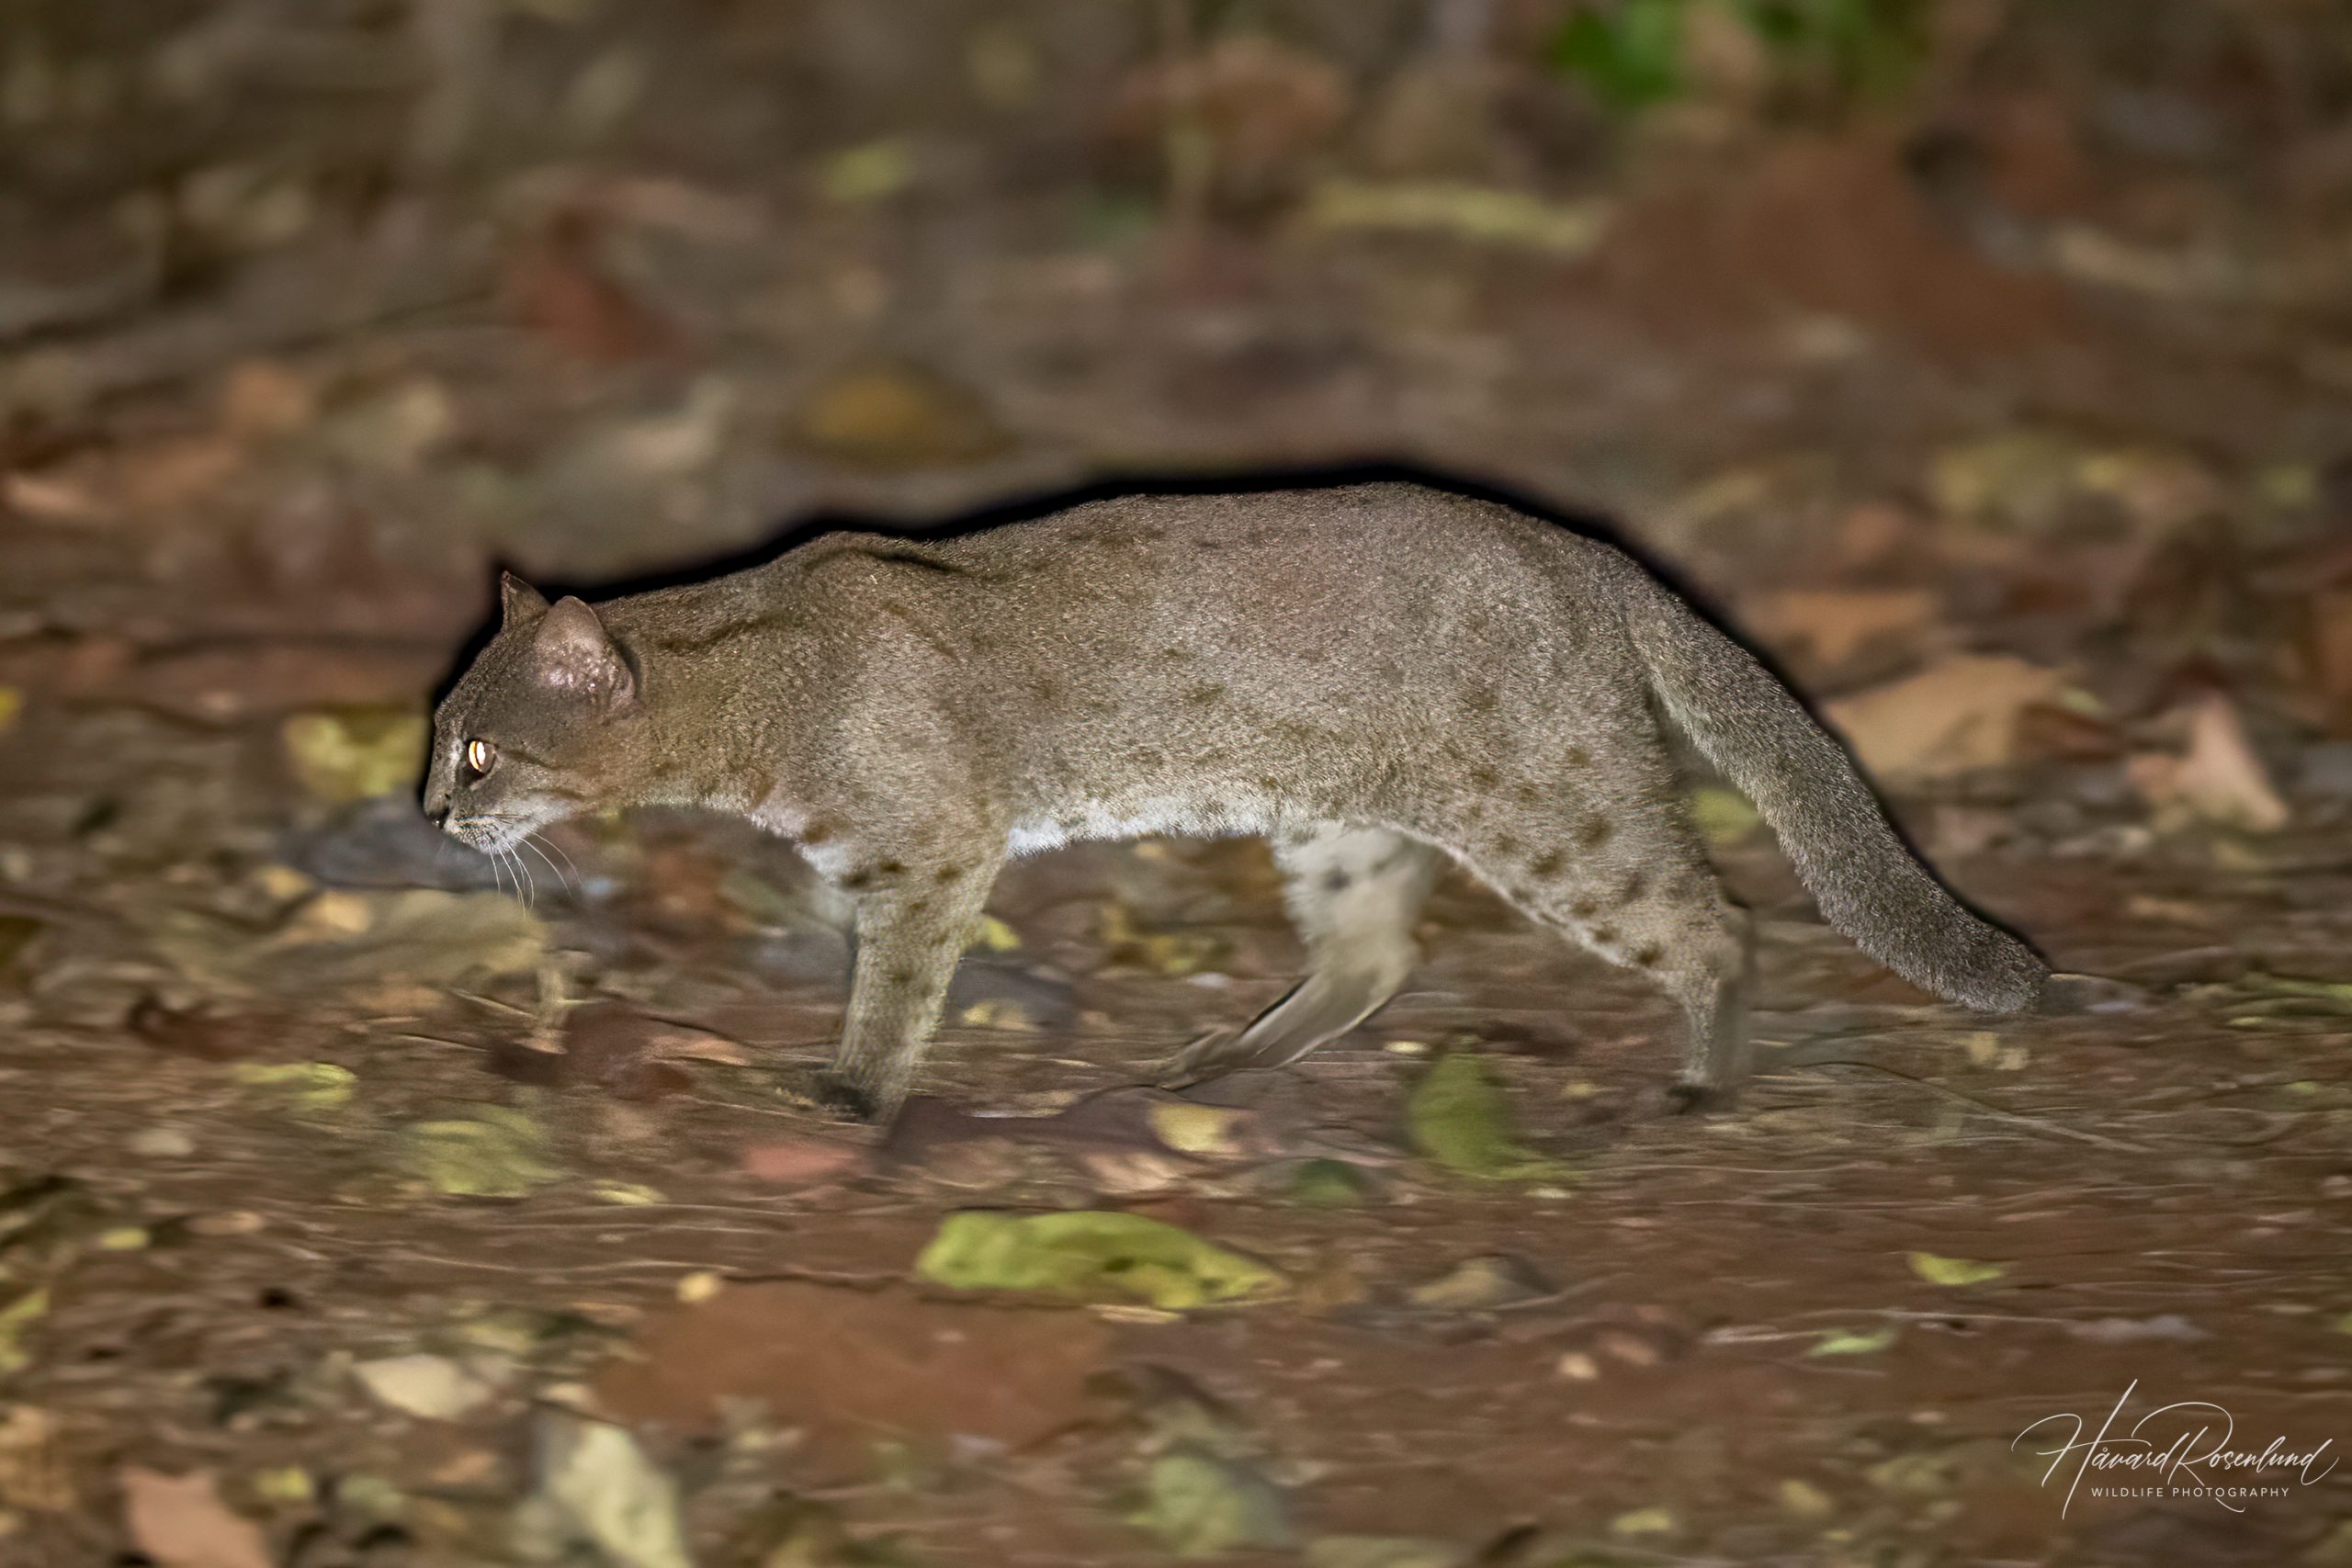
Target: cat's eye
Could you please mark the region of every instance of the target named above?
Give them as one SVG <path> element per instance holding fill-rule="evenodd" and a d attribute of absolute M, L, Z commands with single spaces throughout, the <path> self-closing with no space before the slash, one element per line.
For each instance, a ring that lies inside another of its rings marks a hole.
<path fill-rule="evenodd" d="M 486 776 L 493 768 L 497 760 L 497 748 L 492 743 L 482 739 L 473 739 L 467 742 L 463 754 L 464 762 L 471 776 L 478 779 Z"/>

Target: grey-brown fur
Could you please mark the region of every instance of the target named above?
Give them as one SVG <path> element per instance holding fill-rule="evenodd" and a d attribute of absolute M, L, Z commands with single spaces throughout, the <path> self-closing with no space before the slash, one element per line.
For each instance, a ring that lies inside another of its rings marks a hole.
<path fill-rule="evenodd" d="M 1692 828 L 1657 721 L 1661 711 L 1757 803 L 1832 922 L 1881 961 L 1939 995 L 1995 1011 L 2030 1006 L 2047 973 L 2030 949 L 1964 910 L 1904 848 L 1846 756 L 1773 678 L 1620 552 L 1486 501 L 1395 484 L 1305 491 L 1118 498 L 954 538 L 831 535 L 746 572 L 597 605 L 546 601 L 510 579 L 503 629 L 441 705 L 424 805 L 458 838 L 493 850 L 581 810 L 659 803 L 731 810 L 797 840 L 818 870 L 857 899 L 859 945 L 836 1076 L 849 1097 L 885 1114 L 907 1093 L 956 964 L 1005 856 L 1071 840 L 1159 832 L 1265 834 L 1273 840 L 1313 971 L 1295 991 L 1197 1068 L 1295 1060 L 1385 1003 L 1414 964 L 1413 919 L 1444 855 L 1461 863 L 1527 914 L 1612 962 L 1646 971 L 1685 1010 L 1691 1038 L 1681 1082 L 1692 1096 L 1729 1096 L 1747 1075 L 1747 921 L 1725 901 Z M 500 748 L 489 775 L 472 778 L 462 757 L 475 738 Z"/>

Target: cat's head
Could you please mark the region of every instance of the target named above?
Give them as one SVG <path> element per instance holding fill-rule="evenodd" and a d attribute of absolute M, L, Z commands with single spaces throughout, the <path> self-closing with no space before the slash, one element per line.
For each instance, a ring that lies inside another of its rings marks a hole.
<path fill-rule="evenodd" d="M 642 742 L 639 667 L 587 604 L 570 596 L 550 604 L 533 588 L 509 573 L 502 579 L 502 627 L 440 705 L 435 716 L 433 750 L 421 799 L 426 816 L 460 841 L 492 853 L 508 850 L 532 832 L 574 815 L 632 803 Z"/>

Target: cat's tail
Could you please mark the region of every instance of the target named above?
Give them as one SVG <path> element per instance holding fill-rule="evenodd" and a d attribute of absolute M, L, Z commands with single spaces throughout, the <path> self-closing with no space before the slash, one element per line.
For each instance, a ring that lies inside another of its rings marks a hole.
<path fill-rule="evenodd" d="M 1623 573 L 1626 625 L 1667 716 L 1757 807 L 1776 833 L 1828 922 L 1895 973 L 1942 998 L 1993 1012 L 2013 1012 L 2036 1006 L 2051 972 L 2041 959 L 2021 942 L 1971 912 L 1939 884 L 1898 836 L 1844 748 L 1815 721 L 1787 689 L 1742 648 L 1704 621 L 1628 559 Z"/>

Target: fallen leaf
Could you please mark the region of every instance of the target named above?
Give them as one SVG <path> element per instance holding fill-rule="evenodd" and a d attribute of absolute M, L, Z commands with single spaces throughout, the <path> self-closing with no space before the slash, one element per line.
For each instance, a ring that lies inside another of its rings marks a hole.
<path fill-rule="evenodd" d="M 1311 1540 L 1305 1549 L 1306 1568 L 1460 1568 L 1474 1558 L 1471 1550 L 1453 1542 L 1427 1539 L 1336 1535 Z"/>
<path fill-rule="evenodd" d="M 461 894 L 415 889 L 375 895 L 326 891 L 303 903 L 277 931 L 259 941 L 237 922 L 189 911 L 168 911 L 156 926 L 153 940 L 164 957 L 185 975 L 215 988 L 304 996 L 394 981 L 410 986 L 451 985 L 472 976 L 533 971 L 547 951 L 547 927 L 519 902 L 490 893 Z"/>
<path fill-rule="evenodd" d="M 0 1310 L 0 1376 L 19 1371 L 30 1364 L 31 1355 L 22 1343 L 25 1329 L 48 1312 L 51 1295 L 46 1288 L 38 1288 L 17 1297 Z"/>
<path fill-rule="evenodd" d="M 1821 1518 L 1828 1517 L 1834 1510 L 1834 1503 L 1821 1489 L 1801 1479 L 1790 1478 L 1780 1483 L 1775 1492 L 1781 1508 L 1792 1516 L 1804 1518 Z"/>
<path fill-rule="evenodd" d="M 2159 821 L 2201 820 L 2257 832 L 2276 831 L 2288 824 L 2291 814 L 2270 781 L 2268 771 L 2254 750 L 2232 704 L 2219 692 L 2208 692 L 2192 705 L 2188 716 L 2188 742 L 2185 756 L 2145 753 L 2132 758 L 2127 765 L 2128 778 L 2158 813 Z"/>
<path fill-rule="evenodd" d="M 359 1362 L 353 1369 L 354 1374 L 375 1399 L 394 1409 L 429 1420 L 457 1420 L 488 1402 L 494 1395 L 494 1387 L 470 1369 L 447 1357 L 419 1353 Z"/>
<path fill-rule="evenodd" d="M 519 1197 L 563 1175 L 552 1161 L 546 1133 L 528 1113 L 510 1107 L 481 1106 L 467 1117 L 430 1121 L 411 1125 L 402 1135 L 400 1159 L 404 1169 L 448 1195 L 498 1198 Z"/>
<path fill-rule="evenodd" d="M 1171 977 L 1182 977 L 1204 971 L 1227 957 L 1230 945 L 1221 937 L 1204 931 L 1149 931 L 1138 927 L 1131 910 L 1114 900 L 1102 906 L 1101 938 L 1106 949 L 1105 964 L 1114 966 L 1138 966 Z"/>
<path fill-rule="evenodd" d="M 845 149 L 828 157 L 822 165 L 821 186 L 828 200 L 843 205 L 864 205 L 881 200 L 902 191 L 914 178 L 914 162 L 910 144 L 904 137 L 888 137 Z"/>
<path fill-rule="evenodd" d="M 1554 1287 L 1524 1260 L 1509 1255 L 1490 1255 L 1470 1258 L 1440 1275 L 1411 1288 L 1406 1295 L 1411 1303 L 1425 1309 L 1445 1311 L 1486 1311 L 1554 1294 Z"/>
<path fill-rule="evenodd" d="M 591 1183 L 590 1194 L 599 1201 L 627 1207 L 657 1205 L 664 1201 L 664 1196 L 660 1190 L 645 1184 L 606 1179 Z"/>
<path fill-rule="evenodd" d="M 0 1419 L 0 1497 L 9 1506 L 34 1512 L 63 1514 L 80 1504 L 74 1472 L 57 1448 L 58 1420 L 40 1407 L 19 1404 Z"/>
<path fill-rule="evenodd" d="M 269 1089 L 290 1110 L 307 1113 L 322 1113 L 342 1108 L 351 1100 L 357 1078 L 350 1069 L 322 1061 L 279 1064 L 235 1063 L 227 1069 L 232 1079 L 245 1086 Z"/>
<path fill-rule="evenodd" d="M 1949 516 L 2030 534 L 2046 532 L 2064 519 L 2075 495 L 2082 448 L 2074 439 L 2048 430 L 2007 431 L 1944 449 L 1932 458 L 1927 487 L 1939 510 Z"/>
<path fill-rule="evenodd" d="M 955 1288 L 1023 1291 L 1095 1300 L 1132 1300 L 1175 1311 L 1250 1299 L 1274 1291 L 1282 1282 L 1274 1270 L 1169 1224 L 1129 1213 L 1089 1210 L 1023 1216 L 982 1210 L 950 1214 L 915 1263 L 921 1277 Z"/>
<path fill-rule="evenodd" d="M 1148 1111 L 1151 1130 L 1162 1144 L 1180 1152 L 1208 1156 L 1234 1156 L 1246 1151 L 1236 1131 L 1246 1127 L 1251 1116 L 1246 1109 L 1202 1104 L 1170 1098 L 1153 1101 Z"/>
<path fill-rule="evenodd" d="M 163 1568 L 271 1568 L 271 1558 L 259 1528 L 230 1509 L 219 1495 L 213 1476 L 202 1472 L 176 1477 L 136 1466 L 126 1466 L 120 1473 L 129 1532 L 140 1550 Z"/>
<path fill-rule="evenodd" d="M 2007 655 L 1961 654 L 1947 658 L 1917 673 L 1827 705 L 1824 716 L 1851 746 L 1866 770 L 1881 781 L 1918 781 L 1949 777 L 1975 768 L 2002 765 L 2014 759 L 2019 719 L 2030 706 L 2056 700 L 2065 684 L 2063 673 Z"/>
<path fill-rule="evenodd" d="M 692 1568 L 680 1517 L 678 1483 L 653 1464 L 625 1428 L 556 1410 L 543 1411 L 536 1431 L 537 1485 L 533 1500 L 532 1532 L 551 1535 L 559 1546 L 575 1544 L 597 1548 L 617 1568 Z"/>
<path fill-rule="evenodd" d="M 973 946 L 988 952 L 1001 953 L 1016 951 L 1023 945 L 1018 932 L 1005 921 L 992 915 L 984 915 Z"/>
<path fill-rule="evenodd" d="M 1310 1207 L 1345 1207 L 1363 1201 L 1372 1190 L 1370 1179 L 1359 1167 L 1337 1159 L 1317 1158 L 1303 1161 L 1291 1175 L 1287 1196 L 1294 1201 Z"/>
<path fill-rule="evenodd" d="M 850 370 L 820 386 L 798 409 L 792 421 L 793 438 L 822 457 L 866 467 L 889 469 L 973 463 L 999 454 L 1012 443 L 986 402 L 974 391 L 918 365 L 892 362 Z"/>
<path fill-rule="evenodd" d="M 1311 190 L 1303 220 L 1308 229 L 1324 232 L 1382 231 L 1439 234 L 1473 243 L 1532 251 L 1555 257 L 1572 258 L 1591 253 L 1606 236 L 1615 213 L 1614 203 L 1598 199 L 1560 201 L 1520 191 L 1449 181 L 1372 182 L 1332 178 Z"/>
<path fill-rule="evenodd" d="M 1256 1467 L 1238 1460 L 1183 1450 L 1159 1456 L 1147 1472 L 1144 1501 L 1129 1518 L 1173 1555 L 1188 1559 L 1211 1557 L 1248 1548 L 1282 1549 L 1292 1541 L 1283 1495 Z"/>
<path fill-rule="evenodd" d="M 1823 1358 L 1874 1354 L 1893 1345 L 1900 1335 L 1896 1325 L 1888 1325 L 1870 1330 L 1833 1330 L 1823 1333 L 1806 1353 L 1809 1358 Z"/>
<path fill-rule="evenodd" d="M 671 326 L 605 272 L 596 254 L 599 225 L 592 216 L 576 210 L 559 213 L 512 259 L 507 275 L 507 290 L 522 321 L 560 349 L 589 363 L 615 364 L 656 356 L 672 349 L 676 338 Z"/>
<path fill-rule="evenodd" d="M 1609 1528 L 1611 1533 L 1622 1536 L 1642 1536 L 1672 1534 L 1679 1528 L 1676 1517 L 1669 1509 L 1658 1506 L 1623 1513 L 1611 1520 Z"/>
<path fill-rule="evenodd" d="M 1913 639 L 1933 625 L 1939 610 L 1938 595 L 1928 590 L 1851 589 L 1844 590 L 1785 590 L 1757 596 L 1744 604 L 1742 621 L 1759 637 L 1777 647 L 1802 645 L 1820 665 L 1835 668 L 1876 643 Z"/>
<path fill-rule="evenodd" d="M 1946 1257 L 1917 1250 L 1906 1253 L 1906 1260 L 1914 1273 L 1929 1283 L 1948 1287 L 1960 1287 L 1985 1282 L 2001 1278 L 2007 1272 L 2007 1265 Z"/>
<path fill-rule="evenodd" d="M 1750 837 L 1761 825 L 1761 816 L 1753 805 L 1736 791 L 1721 786 L 1703 786 L 1691 793 L 1692 819 L 1709 842 L 1719 847 L 1730 847 Z"/>
<path fill-rule="evenodd" d="M 421 776 L 430 726 L 425 715 L 406 708 L 345 707 L 291 715 L 281 725 L 281 741 L 297 781 L 312 795 L 334 803 L 346 803 L 412 789 Z"/>
<path fill-rule="evenodd" d="M 1482 1180 L 1555 1179 L 1566 1172 L 1559 1163 L 1535 1156 L 1514 1140 L 1507 1092 L 1476 1055 L 1456 1050 L 1438 1058 L 1414 1089 L 1406 1107 L 1407 1133 L 1412 1146 L 1449 1172 Z"/>

